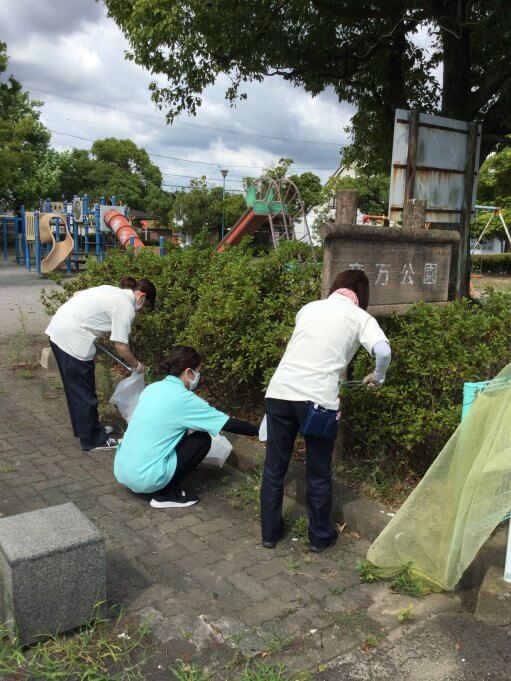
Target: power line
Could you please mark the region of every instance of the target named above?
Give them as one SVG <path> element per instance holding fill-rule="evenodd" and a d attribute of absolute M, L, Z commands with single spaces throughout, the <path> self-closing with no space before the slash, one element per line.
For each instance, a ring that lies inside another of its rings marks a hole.
<path fill-rule="evenodd" d="M 195 175 L 193 176 L 182 174 L 168 172 L 164 172 L 160 169 L 162 175 L 169 176 L 180 177 L 192 179 L 200 179 L 199 176 Z M 226 182 L 232 182 L 239 183 L 243 184 L 243 180 L 235 179 L 231 178 L 227 179 L 226 177 Z M 211 180 L 211 177 L 209 177 L 208 180 Z M 221 180 L 218 177 L 219 181 Z"/>
<path fill-rule="evenodd" d="M 218 167 L 220 164 L 211 162 L 199 161 L 159 154 L 151 152 L 147 152 L 149 156 L 157 158 L 163 158 L 168 160 L 212 166 Z M 95 143 L 96 140 L 73 134 L 54 130 L 49 128 L 50 132 L 53 134 L 70 137 L 84 141 Z M 240 165 L 222 164 L 226 167 L 231 168 L 249 168 L 254 169 L 259 168 L 263 168 L 266 166 L 248 166 Z M 311 168 L 294 166 L 294 169 L 309 170 L 327 170 L 331 171 L 331 168 L 309 167 Z"/>
<path fill-rule="evenodd" d="M 243 136 L 256 137 L 273 140 L 305 144 L 318 144 L 332 146 L 339 148 L 342 146 L 337 142 L 333 142 L 317 140 L 308 140 L 267 135 L 262 133 L 247 132 L 221 128 L 202 124 L 179 121 L 174 121 L 173 124 L 231 134 Z M 57 93 L 40 89 L 25 83 L 24 87 L 35 92 L 41 93 L 75 102 L 112 110 L 125 114 L 132 115 L 138 117 L 147 117 L 157 119 L 161 122 L 161 117 L 154 114 L 145 113 L 132 111 L 127 109 L 81 99 L 62 95 Z"/>

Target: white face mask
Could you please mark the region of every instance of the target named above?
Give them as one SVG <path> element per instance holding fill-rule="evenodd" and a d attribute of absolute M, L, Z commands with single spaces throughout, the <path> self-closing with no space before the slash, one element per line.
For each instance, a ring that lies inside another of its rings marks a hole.
<path fill-rule="evenodd" d="M 201 373 L 192 369 L 191 370 L 193 374 L 193 379 L 188 379 L 189 384 L 189 388 L 192 392 L 193 391 L 198 387 L 200 381 Z"/>

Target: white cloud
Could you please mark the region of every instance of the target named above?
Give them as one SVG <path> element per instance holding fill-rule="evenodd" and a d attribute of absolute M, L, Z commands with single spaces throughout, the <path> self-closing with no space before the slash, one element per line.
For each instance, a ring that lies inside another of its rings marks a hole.
<path fill-rule="evenodd" d="M 164 180 L 170 184 L 187 184 L 188 179 L 176 175 L 199 176 L 204 174 L 221 184 L 220 167 L 229 168 L 228 187 L 237 188 L 242 176 L 259 174 L 261 168 L 285 156 L 292 157 L 300 168 L 315 168 L 324 180 L 338 166 L 339 148 L 347 140 L 344 130 L 354 110 L 350 105 L 338 102 L 334 94 L 328 91 L 315 98 L 279 79 L 270 78 L 261 83 L 249 83 L 245 88 L 249 98 L 233 109 L 225 99 L 226 79 L 221 78 L 205 91 L 203 105 L 195 118 L 184 115 L 172 126 L 166 125 L 164 113 L 156 111 L 148 90 L 151 74 L 123 57 L 128 43 L 114 22 L 106 17 L 104 7 L 90 0 L 53 0 L 44 3 L 37 0 L 13 0 L 0 5 L 0 19 L 11 60 L 9 71 L 31 90 L 33 97 L 45 101 L 42 111 L 43 120 L 52 130 L 90 139 L 111 136 L 131 139 L 152 153 L 174 158 L 152 158 L 167 173 Z M 89 148 L 89 141 L 55 134 L 52 142 L 57 149 Z M 188 125 L 184 123 L 262 134 L 268 137 L 238 135 Z M 333 145 L 278 140 L 271 137 L 337 143 Z M 59 94 L 89 102 L 83 103 L 60 98 Z M 175 158 L 197 162 L 189 163 Z"/>

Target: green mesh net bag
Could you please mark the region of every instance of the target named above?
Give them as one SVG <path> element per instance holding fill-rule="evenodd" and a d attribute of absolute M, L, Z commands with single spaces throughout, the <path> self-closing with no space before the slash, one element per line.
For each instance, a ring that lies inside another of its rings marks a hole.
<path fill-rule="evenodd" d="M 511 363 L 476 396 L 466 416 L 417 487 L 369 549 L 367 561 L 361 566 L 368 580 L 408 574 L 418 584 L 422 593 L 454 589 L 464 572 L 495 528 L 511 512 Z"/>

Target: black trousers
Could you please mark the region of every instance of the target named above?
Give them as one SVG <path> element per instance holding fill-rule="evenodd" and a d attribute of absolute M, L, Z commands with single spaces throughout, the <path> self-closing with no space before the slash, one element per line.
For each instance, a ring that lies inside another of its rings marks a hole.
<path fill-rule="evenodd" d="M 263 541 L 277 541 L 280 537 L 282 522 L 282 506 L 285 477 L 294 447 L 295 439 L 309 406 L 309 402 L 283 400 L 269 398 L 265 399 L 268 437 L 261 489 L 261 520 Z M 331 466 L 335 438 L 321 438 L 305 436 L 306 452 L 306 500 L 309 524 L 309 541 L 316 546 L 323 546 L 328 544 L 334 536 L 334 528 L 330 517 L 332 502 L 332 489 Z"/>
<path fill-rule="evenodd" d="M 174 489 L 179 488 L 182 482 L 191 472 L 197 468 L 206 456 L 211 446 L 211 437 L 208 433 L 198 431 L 185 435 L 176 447 L 177 463 L 176 470 L 170 482 L 163 488 L 157 494 L 166 494 Z"/>
<path fill-rule="evenodd" d="M 105 429 L 99 422 L 98 407 L 98 400 L 95 388 L 95 369 L 93 360 L 87 361 L 76 359 L 62 350 L 50 340 L 50 344 L 58 366 L 64 389 L 74 435 L 79 438 L 82 449 L 88 451 L 105 443 L 107 439 Z"/>

